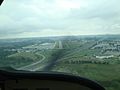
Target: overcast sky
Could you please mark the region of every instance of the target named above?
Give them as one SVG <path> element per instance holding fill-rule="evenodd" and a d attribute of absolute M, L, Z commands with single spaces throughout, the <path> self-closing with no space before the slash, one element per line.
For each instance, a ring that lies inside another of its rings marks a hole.
<path fill-rule="evenodd" d="M 0 38 L 7 38 L 26 37 L 34 37 L 49 36 L 78 35 L 84 35 L 103 34 L 120 34 L 120 0 L 5 0 L 1 7 L 0 8 Z"/>

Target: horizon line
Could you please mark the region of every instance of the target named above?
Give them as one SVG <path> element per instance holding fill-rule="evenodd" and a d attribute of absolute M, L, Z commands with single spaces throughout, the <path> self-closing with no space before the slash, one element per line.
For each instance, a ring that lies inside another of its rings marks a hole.
<path fill-rule="evenodd" d="M 55 35 L 51 36 L 53 35 L 49 36 L 37 36 L 25 37 L 14 37 L 4 38 L 0 38 L 0 40 L 9 39 L 22 39 L 35 38 L 41 38 L 54 37 L 61 37 L 74 36 L 72 37 L 77 36 L 101 36 L 108 35 L 106 36 L 113 35 L 120 35 L 120 34 L 85 34 L 81 35 Z"/>

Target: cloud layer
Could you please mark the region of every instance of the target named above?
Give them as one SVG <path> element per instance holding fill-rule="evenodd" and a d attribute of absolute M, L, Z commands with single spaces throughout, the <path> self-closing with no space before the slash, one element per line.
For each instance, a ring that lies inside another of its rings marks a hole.
<path fill-rule="evenodd" d="M 120 34 L 120 7 L 119 5 L 120 1 L 118 0 L 28 0 L 5 0 L 1 7 L 0 8 L 0 38 L 29 37 L 49 36 L 74 35 L 81 35 L 100 34 Z"/>

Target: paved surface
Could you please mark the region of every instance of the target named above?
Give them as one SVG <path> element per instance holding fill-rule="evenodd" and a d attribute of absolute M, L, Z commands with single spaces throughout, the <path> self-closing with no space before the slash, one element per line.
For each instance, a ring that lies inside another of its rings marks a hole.
<path fill-rule="evenodd" d="M 62 41 L 59 41 L 59 49 L 63 49 Z"/>
<path fill-rule="evenodd" d="M 36 71 L 41 69 L 41 70 L 45 68 L 50 64 L 48 63 L 44 63 L 44 61 L 46 57 L 44 55 L 40 54 L 38 54 L 42 56 L 42 59 L 37 62 L 33 63 L 29 65 L 18 68 L 17 70 L 21 70 L 32 71 Z M 59 41 L 58 44 L 59 42 L 59 49 L 63 49 L 62 41 Z M 56 43 L 55 41 L 55 43 L 53 47 L 55 48 L 57 41 Z"/>
<path fill-rule="evenodd" d="M 41 54 L 38 54 L 42 56 L 42 59 L 37 62 L 30 64 L 29 65 L 18 68 L 18 70 L 23 70 L 32 71 L 36 71 L 41 69 L 47 66 L 48 64 L 41 63 L 45 60 L 45 56 Z M 59 48 L 61 49 L 62 48 L 62 44 L 60 40 L 59 42 Z M 57 43 L 56 41 L 55 44 L 54 43 L 53 47 L 54 49 Z"/>
<path fill-rule="evenodd" d="M 30 64 L 29 65 L 18 68 L 18 70 L 24 70 L 35 71 L 36 69 L 36 67 L 37 69 L 39 65 L 45 60 L 45 56 L 41 54 L 38 54 L 42 56 L 42 59 L 37 62 Z"/>

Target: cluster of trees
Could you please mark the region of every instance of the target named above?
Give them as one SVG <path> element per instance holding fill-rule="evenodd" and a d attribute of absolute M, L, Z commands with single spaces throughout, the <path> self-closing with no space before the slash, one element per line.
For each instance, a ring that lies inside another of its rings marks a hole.
<path fill-rule="evenodd" d="M 5 51 L 5 48 L 4 47 L 0 47 L 0 60 L 3 60 L 4 59 L 9 55 L 16 53 L 16 51 Z M 6 48 L 9 49 L 11 48 Z"/>
<path fill-rule="evenodd" d="M 13 58 L 7 57 L 10 55 L 16 53 L 16 51 L 7 51 L 3 50 L 6 49 L 6 48 L 2 47 L 0 47 L 0 67 L 11 66 L 15 66 L 15 67 L 29 63 L 33 62 L 33 60 L 29 58 L 19 57 Z M 10 49 L 10 47 L 7 48 L 7 49 Z"/>
<path fill-rule="evenodd" d="M 105 61 L 94 61 L 90 60 L 92 61 L 87 61 L 75 60 L 71 60 L 69 61 L 64 61 L 65 64 L 109 64 L 109 62 Z"/>
<path fill-rule="evenodd" d="M 13 58 L 9 58 L 7 57 L 1 60 L 0 61 L 0 67 L 11 66 L 17 67 L 25 65 L 33 62 L 33 60 L 29 58 L 19 57 Z"/>

